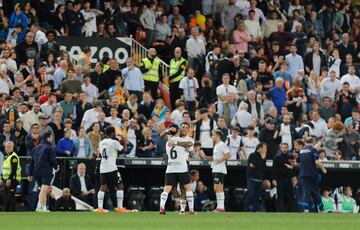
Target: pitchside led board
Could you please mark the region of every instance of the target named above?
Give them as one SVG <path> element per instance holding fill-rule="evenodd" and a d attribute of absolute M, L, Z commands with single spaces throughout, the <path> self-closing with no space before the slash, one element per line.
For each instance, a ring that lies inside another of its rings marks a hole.
<path fill-rule="evenodd" d="M 100 61 L 105 57 L 116 58 L 121 68 L 126 67 L 126 60 L 131 54 L 131 38 L 108 38 L 86 37 L 58 37 L 56 40 L 60 46 L 60 50 L 67 50 L 72 58 L 77 61 L 84 47 L 90 47 L 91 51 L 91 65 L 94 69 L 95 64 Z"/>

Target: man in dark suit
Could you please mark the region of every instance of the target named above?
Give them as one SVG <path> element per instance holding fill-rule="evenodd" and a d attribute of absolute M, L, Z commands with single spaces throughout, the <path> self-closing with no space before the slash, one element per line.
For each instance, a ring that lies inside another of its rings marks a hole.
<path fill-rule="evenodd" d="M 84 163 L 79 163 L 77 169 L 77 174 L 74 174 L 70 179 L 70 187 L 72 195 L 81 200 L 93 206 L 96 199 L 94 185 L 89 175 L 86 175 L 86 167 Z"/>

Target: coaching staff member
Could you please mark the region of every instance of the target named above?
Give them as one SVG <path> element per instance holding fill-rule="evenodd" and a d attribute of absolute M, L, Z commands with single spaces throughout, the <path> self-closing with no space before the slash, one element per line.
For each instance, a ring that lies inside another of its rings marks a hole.
<path fill-rule="evenodd" d="M 53 140 L 53 136 L 50 132 L 46 132 L 43 136 L 40 144 L 35 147 L 31 152 L 31 161 L 29 169 L 29 175 L 28 180 L 30 181 L 34 178 L 41 187 L 37 206 L 36 211 L 41 212 L 47 211 L 46 205 L 46 201 L 47 191 L 51 183 L 53 175 L 53 169 L 57 170 L 58 168 L 56 157 L 55 149 L 52 145 Z"/>
<path fill-rule="evenodd" d="M 247 193 L 244 206 L 245 211 L 251 211 L 255 212 L 260 210 L 260 198 L 262 190 L 262 185 L 264 177 L 264 172 L 266 168 L 266 164 L 267 144 L 262 142 L 257 146 L 256 151 L 250 155 L 248 159 L 247 174 Z"/>

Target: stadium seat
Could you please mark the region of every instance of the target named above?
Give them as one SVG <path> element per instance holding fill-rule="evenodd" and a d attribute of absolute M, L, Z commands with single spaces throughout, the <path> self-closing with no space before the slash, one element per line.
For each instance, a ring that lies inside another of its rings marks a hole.
<path fill-rule="evenodd" d="M 230 198 L 233 202 L 232 201 L 230 207 L 231 211 L 242 211 L 243 209 L 245 199 L 246 189 L 247 188 L 234 188 L 231 193 L 231 198 Z"/>
<path fill-rule="evenodd" d="M 151 187 L 150 187 L 147 193 L 147 198 L 146 207 L 148 211 L 155 211 L 159 210 L 160 203 L 160 196 L 163 190 L 163 187 L 153 186 Z"/>
<path fill-rule="evenodd" d="M 127 192 L 128 196 L 127 201 L 127 206 L 125 206 L 129 209 L 135 209 L 141 211 L 145 210 L 144 206 L 144 202 L 145 196 L 143 193 L 145 190 L 143 187 L 131 186 L 130 185 Z"/>

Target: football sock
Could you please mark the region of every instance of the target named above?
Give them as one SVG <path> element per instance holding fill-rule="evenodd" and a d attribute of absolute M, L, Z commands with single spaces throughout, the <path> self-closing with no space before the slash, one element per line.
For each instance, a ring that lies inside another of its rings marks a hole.
<path fill-rule="evenodd" d="M 225 197 L 224 192 L 219 192 L 221 193 L 216 193 L 217 205 L 217 209 L 224 209 L 224 201 Z"/>
<path fill-rule="evenodd" d="M 99 191 L 97 195 L 98 201 L 98 208 L 102 208 L 101 209 L 103 208 L 104 195 L 106 194 L 102 191 Z"/>
<path fill-rule="evenodd" d="M 123 208 L 123 204 L 124 192 L 123 190 L 117 190 L 116 194 L 117 200 L 117 208 Z"/>
<path fill-rule="evenodd" d="M 185 212 L 186 206 L 186 200 L 184 199 L 180 199 L 180 211 L 181 211 Z"/>
<path fill-rule="evenodd" d="M 161 195 L 160 200 L 160 207 L 161 209 L 165 209 L 165 205 L 168 197 L 168 193 L 167 192 L 163 192 Z"/>
<path fill-rule="evenodd" d="M 186 194 L 187 202 L 188 200 L 189 211 L 193 211 L 194 209 L 194 196 L 192 191 L 187 191 Z"/>

